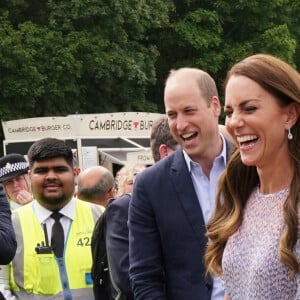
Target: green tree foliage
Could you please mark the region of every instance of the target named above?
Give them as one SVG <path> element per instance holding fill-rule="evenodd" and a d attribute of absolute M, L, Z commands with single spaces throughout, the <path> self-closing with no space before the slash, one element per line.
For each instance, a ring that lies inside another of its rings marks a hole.
<path fill-rule="evenodd" d="M 0 3 L 0 98 L 0 119 L 13 119 L 23 117 L 62 115 L 73 113 L 96 113 L 116 111 L 156 110 L 155 104 L 147 99 L 146 94 L 147 87 L 154 84 L 156 80 L 156 73 L 155 64 L 158 53 L 156 46 L 147 40 L 147 32 L 165 25 L 168 21 L 168 14 L 169 4 L 165 1 L 131 0 L 109 0 L 103 1 L 89 0 L 50 0 L 46 1 L 20 0 L 8 0 Z"/>
<path fill-rule="evenodd" d="M 299 20 L 300 10 L 300 1 L 296 0 L 290 0 L 288 4 L 287 5 L 286 23 L 290 25 L 288 27 L 297 43 L 296 48 L 296 52 L 294 56 L 295 63 L 299 71 L 300 65 L 300 24 Z"/>
<path fill-rule="evenodd" d="M 175 9 L 170 15 L 170 25 L 160 32 L 154 39 L 161 54 L 157 66 L 158 77 L 165 78 L 170 69 L 182 66 L 193 66 L 201 68 L 209 72 L 216 79 L 222 98 L 223 90 L 222 85 L 228 69 L 238 60 L 248 55 L 261 52 L 276 55 L 295 65 L 296 42 L 299 38 L 300 29 L 298 24 L 297 31 L 293 29 L 298 18 L 290 18 L 291 14 L 299 13 L 299 1 L 281 0 L 230 0 L 211 0 L 202 1 L 194 0 L 174 0 Z M 153 98 L 161 102 L 163 86 L 163 81 L 159 81 L 153 93 Z M 289 7 L 293 1 L 294 8 Z"/>
<path fill-rule="evenodd" d="M 234 0 L 232 1 L 211 1 L 213 6 L 218 12 L 223 30 L 223 41 L 222 46 L 224 49 L 224 65 L 225 69 L 242 57 L 252 54 L 261 52 L 275 55 L 287 60 L 288 62 L 293 63 L 293 57 L 295 53 L 295 48 L 296 44 L 291 34 L 290 27 L 288 21 L 288 10 L 289 0 L 257 1 Z"/>
<path fill-rule="evenodd" d="M 163 89 L 164 81 L 170 69 L 185 66 L 196 66 L 208 71 L 216 79 L 222 99 L 222 84 L 229 67 L 241 58 L 254 53 L 262 52 L 276 55 L 299 67 L 300 61 L 299 49 L 300 27 L 298 20 L 300 5 L 298 0 L 203 0 L 46 0 L 1 0 L 0 8 L 0 119 L 10 119 L 78 113 L 95 113 L 119 111 L 154 111 L 163 112 Z"/>

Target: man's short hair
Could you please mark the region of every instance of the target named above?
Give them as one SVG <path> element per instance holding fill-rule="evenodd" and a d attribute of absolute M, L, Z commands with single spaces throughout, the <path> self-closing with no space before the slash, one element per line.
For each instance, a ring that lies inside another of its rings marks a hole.
<path fill-rule="evenodd" d="M 170 149 L 175 150 L 178 144 L 173 137 L 170 131 L 168 123 L 168 120 L 166 116 L 163 116 L 155 121 L 152 126 L 150 138 L 150 142 L 152 154 L 154 161 L 156 162 L 160 160 L 160 156 L 159 149 L 160 145 L 164 144 L 170 148 Z"/>
<path fill-rule="evenodd" d="M 169 74 L 165 82 L 165 85 L 167 85 L 168 81 L 173 79 L 184 74 L 190 74 L 195 80 L 202 95 L 206 101 L 209 107 L 211 103 L 211 99 L 214 97 L 218 97 L 219 99 L 218 92 L 215 80 L 206 72 L 202 70 L 197 68 L 184 67 L 182 68 L 176 69 L 172 69 L 169 73 Z"/>
<path fill-rule="evenodd" d="M 28 151 L 28 158 L 30 167 L 32 167 L 34 163 L 34 162 L 39 161 L 38 162 L 58 157 L 63 157 L 70 166 L 73 167 L 73 155 L 71 147 L 67 145 L 65 141 L 53 138 L 46 138 L 39 140 L 32 144 Z"/>

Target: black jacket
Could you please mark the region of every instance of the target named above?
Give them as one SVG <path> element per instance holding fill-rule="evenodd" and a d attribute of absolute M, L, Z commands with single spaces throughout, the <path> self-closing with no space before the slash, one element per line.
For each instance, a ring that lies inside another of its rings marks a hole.
<path fill-rule="evenodd" d="M 131 196 L 130 194 L 125 194 L 110 201 L 106 209 L 107 216 L 106 217 L 106 244 L 108 253 L 110 270 L 110 275 L 113 281 L 113 284 L 118 287 L 118 295 L 113 295 L 113 299 L 120 299 L 133 300 L 133 294 L 129 278 L 129 252 L 128 229 L 127 223 L 128 221 L 128 209 Z"/>
<path fill-rule="evenodd" d="M 13 258 L 15 254 L 17 245 L 14 231 L 11 220 L 11 213 L 8 200 L 6 198 L 5 194 L 3 190 L 2 184 L 0 184 L 0 264 L 3 265 L 10 263 Z"/>

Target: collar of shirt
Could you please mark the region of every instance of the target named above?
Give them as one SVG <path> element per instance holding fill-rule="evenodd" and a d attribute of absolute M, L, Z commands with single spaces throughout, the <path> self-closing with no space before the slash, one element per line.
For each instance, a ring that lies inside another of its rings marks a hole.
<path fill-rule="evenodd" d="M 33 208 L 40 224 L 44 223 L 50 216 L 52 213 L 53 212 L 49 210 L 44 207 L 36 200 L 34 200 L 33 203 Z M 76 211 L 76 203 L 75 198 L 72 198 L 59 212 L 69 219 L 73 220 L 75 219 Z"/>
<path fill-rule="evenodd" d="M 220 134 L 222 141 L 222 145 L 223 145 L 221 153 L 216 157 L 215 156 L 214 163 L 217 159 L 218 161 L 221 157 L 221 159 L 224 165 L 226 165 L 226 155 L 228 150 L 226 148 L 226 144 L 224 136 L 220 133 Z M 185 151 L 184 149 L 183 152 L 183 153 L 189 172 L 191 172 L 192 165 L 197 163 L 193 161 Z M 201 168 L 201 173 L 202 171 L 202 166 Z"/>
<path fill-rule="evenodd" d="M 223 146 L 221 153 L 214 159 L 212 167 L 208 178 L 203 172 L 202 167 L 199 163 L 194 162 L 186 153 L 184 153 L 186 162 L 190 173 L 193 184 L 202 212 L 206 225 L 213 212 L 215 204 L 215 197 L 218 183 L 220 176 L 223 172 L 226 166 L 226 146 Z M 222 136 L 223 145 L 226 145 L 225 140 Z"/>

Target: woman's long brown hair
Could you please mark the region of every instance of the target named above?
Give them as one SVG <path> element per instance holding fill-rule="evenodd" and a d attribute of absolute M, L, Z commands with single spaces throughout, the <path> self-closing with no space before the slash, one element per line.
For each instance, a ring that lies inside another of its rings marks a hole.
<path fill-rule="evenodd" d="M 207 234 L 209 241 L 205 257 L 205 261 L 208 271 L 213 275 L 222 275 L 222 257 L 228 238 L 238 229 L 242 222 L 244 209 L 250 195 L 254 188 L 258 186 L 259 180 L 256 167 L 246 166 L 242 163 L 239 150 L 235 149 L 229 161 L 226 169 L 220 178 L 216 200 L 216 207 L 215 212 L 207 226 L 208 229 Z M 258 54 L 249 57 L 235 64 L 229 71 L 224 86 L 232 75 L 240 75 L 245 76 L 253 80 L 271 94 L 275 96 L 281 106 L 285 106 L 293 102 L 300 104 L 300 74 L 288 64 L 281 60 L 272 56 L 263 54 Z M 283 208 L 283 215 L 286 226 L 281 236 L 278 248 L 278 253 L 280 261 L 290 268 L 293 274 L 299 273 L 299 263 L 294 255 L 293 250 L 298 238 L 298 207 L 300 199 L 300 138 L 299 134 L 300 126 L 299 118 L 291 130 L 294 139 L 288 141 L 289 154 L 295 168 L 294 176 L 291 183 L 289 195 L 285 201 Z"/>

